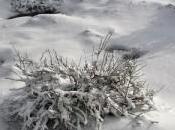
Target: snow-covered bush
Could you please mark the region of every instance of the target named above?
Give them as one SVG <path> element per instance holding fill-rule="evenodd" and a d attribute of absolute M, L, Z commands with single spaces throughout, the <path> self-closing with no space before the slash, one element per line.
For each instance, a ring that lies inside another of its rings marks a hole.
<path fill-rule="evenodd" d="M 80 130 L 85 127 L 91 125 L 97 130 L 101 129 L 105 115 L 110 113 L 116 116 L 116 117 L 132 115 L 137 112 L 142 113 L 151 110 L 152 106 L 153 91 L 144 88 L 144 82 L 140 81 L 138 73 L 139 71 L 138 67 L 135 61 L 131 60 L 124 60 L 115 54 L 104 51 L 107 45 L 110 35 L 109 33 L 101 43 L 97 51 L 94 51 L 92 55 L 92 63 L 88 62 L 77 64 L 68 61 L 62 57 L 59 57 L 55 51 L 47 51 L 43 53 L 39 62 L 35 62 L 27 56 L 23 56 L 17 53 L 17 59 L 16 68 L 21 72 L 21 76 L 18 73 L 19 79 L 10 79 L 13 80 L 20 81 L 26 83 L 23 88 L 13 90 L 13 91 L 9 99 L 5 100 L 3 104 L 3 111 L 8 120 L 8 122 L 19 121 L 22 130 Z"/>
<path fill-rule="evenodd" d="M 63 2 L 63 0 L 11 0 L 11 3 L 12 9 L 20 14 L 29 14 L 27 15 L 32 14 L 30 15 L 34 14 L 47 13 L 55 13 L 60 12 L 61 5 Z"/>

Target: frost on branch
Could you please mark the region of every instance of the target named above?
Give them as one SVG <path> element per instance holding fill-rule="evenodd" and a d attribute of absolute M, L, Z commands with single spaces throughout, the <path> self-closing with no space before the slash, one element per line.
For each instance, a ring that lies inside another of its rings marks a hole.
<path fill-rule="evenodd" d="M 11 0 L 11 4 L 12 8 L 14 11 L 19 13 L 20 14 L 26 14 L 30 15 L 34 14 L 49 13 L 56 13 L 60 12 L 61 5 L 63 2 L 63 0 Z"/>
<path fill-rule="evenodd" d="M 126 116 L 138 112 L 140 113 L 150 111 L 152 107 L 153 90 L 144 89 L 144 82 L 139 80 L 139 69 L 135 61 L 131 60 L 123 60 L 115 53 L 111 53 L 104 51 L 111 35 L 109 34 L 101 43 L 97 51 L 94 51 L 92 55 L 92 62 L 86 62 L 79 65 L 75 63 L 71 63 L 63 58 L 58 56 L 56 52 L 47 50 L 43 53 L 39 62 L 35 62 L 27 56 L 23 56 L 19 53 L 17 53 L 17 59 L 16 68 L 21 71 L 20 79 L 10 79 L 13 80 L 20 81 L 25 83 L 24 88 L 13 90 L 13 91 L 9 99 L 5 100 L 3 104 L 3 110 L 9 122 L 15 122 L 19 121 L 22 130 L 80 130 L 85 127 L 93 124 L 95 130 L 100 130 L 105 116 L 110 113 L 117 117 Z"/>

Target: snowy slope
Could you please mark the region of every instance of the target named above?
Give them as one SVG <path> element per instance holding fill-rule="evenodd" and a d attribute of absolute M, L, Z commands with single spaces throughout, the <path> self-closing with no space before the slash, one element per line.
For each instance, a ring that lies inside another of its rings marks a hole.
<path fill-rule="evenodd" d="M 9 0 L 0 0 L 0 98 L 8 94 L 10 87 L 11 89 L 22 84 L 3 79 L 12 75 L 11 71 L 13 68 L 13 46 L 14 46 L 23 52 L 26 52 L 37 61 L 43 50 L 48 49 L 55 49 L 59 54 L 74 60 L 79 60 L 80 56 L 91 51 L 92 47 L 98 45 L 101 38 L 105 36 L 109 31 L 113 31 L 113 37 L 111 40 L 111 47 L 115 50 L 117 46 L 122 46 L 130 48 L 137 48 L 146 53 L 138 61 L 147 66 L 143 69 L 144 77 L 148 82 L 150 87 L 152 87 L 158 90 L 162 89 L 156 96 L 155 102 L 159 109 L 146 115 L 150 119 L 160 122 L 152 127 L 147 121 L 139 127 L 135 128 L 128 119 L 117 120 L 109 118 L 104 126 L 104 130 L 147 130 L 145 129 L 154 130 L 174 130 L 175 126 L 174 122 L 175 118 L 175 108 L 174 110 L 175 103 L 174 99 L 175 87 L 174 81 L 175 77 L 175 57 L 175 7 L 167 5 L 169 4 L 174 4 L 174 0 L 97 0 L 99 1 L 89 0 L 65 0 L 63 8 L 64 14 L 56 14 L 52 15 L 44 14 L 33 17 L 22 17 L 9 20 L 5 18 L 15 15 L 10 9 Z M 0 121 L 0 126 L 4 126 L 3 122 Z M 0 130 L 6 130 L 4 127 L 0 127 Z"/>
<path fill-rule="evenodd" d="M 171 4 L 173 4 L 174 6 L 175 2 L 174 0 L 134 0 L 137 2 L 143 1 L 147 2 L 151 2 L 152 4 L 152 2 L 156 3 L 160 3 L 164 5 Z"/>

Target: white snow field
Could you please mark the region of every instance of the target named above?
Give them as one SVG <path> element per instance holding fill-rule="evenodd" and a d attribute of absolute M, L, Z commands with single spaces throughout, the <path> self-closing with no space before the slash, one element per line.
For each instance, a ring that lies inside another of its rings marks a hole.
<path fill-rule="evenodd" d="M 119 46 L 131 48 L 136 48 L 145 53 L 137 61 L 146 66 L 142 70 L 144 74 L 143 78 L 146 80 L 150 87 L 158 91 L 158 92 L 155 98 L 155 104 L 158 109 L 145 115 L 145 118 L 159 123 L 153 124 L 149 123 L 149 121 L 145 121 L 136 125 L 128 119 L 117 119 L 111 118 L 106 119 L 103 130 L 175 130 L 175 48 L 175 5 L 175 0 L 95 0 L 63 0 L 65 1 L 62 8 L 64 14 L 43 14 L 32 17 L 23 17 L 11 19 L 6 19 L 9 17 L 15 15 L 10 9 L 9 0 L 0 0 L 0 102 L 2 102 L 4 96 L 8 96 L 9 89 L 18 87 L 22 85 L 21 83 L 7 80 L 6 78 L 13 75 L 11 71 L 13 68 L 13 58 L 14 54 L 13 49 L 14 46 L 21 51 L 29 54 L 33 59 L 37 60 L 45 49 L 55 49 L 59 54 L 74 60 L 79 60 L 80 56 L 91 51 L 93 46 L 97 46 L 101 38 L 105 36 L 110 31 L 114 32 L 111 41 L 111 48 L 115 50 Z M 0 130 L 7 130 L 7 125 L 0 120 Z"/>

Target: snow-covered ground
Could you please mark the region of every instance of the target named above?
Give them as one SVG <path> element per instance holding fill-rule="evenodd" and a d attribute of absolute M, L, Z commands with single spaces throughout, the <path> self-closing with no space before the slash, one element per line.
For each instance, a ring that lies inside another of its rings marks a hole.
<path fill-rule="evenodd" d="M 146 53 L 138 61 L 147 66 L 143 69 L 144 77 L 149 84 L 149 86 L 160 92 L 156 94 L 155 103 L 158 109 L 158 110 L 147 114 L 146 117 L 151 120 L 160 122 L 158 124 L 150 125 L 147 121 L 139 127 L 134 127 L 128 119 L 119 120 L 108 118 L 104 126 L 104 130 L 174 130 L 175 126 L 174 122 L 175 118 L 175 83 L 174 85 L 175 77 L 175 16 L 175 0 L 96 0 L 98 1 L 90 0 L 65 0 L 63 7 L 64 14 L 44 14 L 33 17 L 24 17 L 7 20 L 8 17 L 15 15 L 10 9 L 9 0 L 0 0 L 0 102 L 2 98 L 9 93 L 9 89 L 22 85 L 4 78 L 12 75 L 11 71 L 13 66 L 13 46 L 22 51 L 22 52 L 26 52 L 35 59 L 39 58 L 43 50 L 48 49 L 55 49 L 59 54 L 74 60 L 79 60 L 80 56 L 91 51 L 92 47 L 98 45 L 101 38 L 105 36 L 110 31 L 114 32 L 111 41 L 111 45 L 114 50 L 118 46 L 124 46 L 130 48 L 137 48 Z M 6 130 L 5 125 L 0 119 L 0 130 Z"/>

